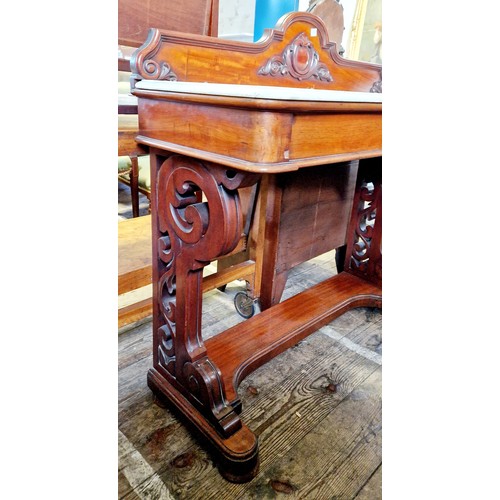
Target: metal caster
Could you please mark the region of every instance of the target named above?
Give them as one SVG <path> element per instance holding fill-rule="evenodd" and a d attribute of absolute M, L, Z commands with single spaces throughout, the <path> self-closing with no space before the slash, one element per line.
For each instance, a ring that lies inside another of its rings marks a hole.
<path fill-rule="evenodd" d="M 247 293 L 243 292 L 237 292 L 234 298 L 234 303 L 236 310 L 242 317 L 247 319 L 253 316 L 255 311 L 254 301 Z"/>

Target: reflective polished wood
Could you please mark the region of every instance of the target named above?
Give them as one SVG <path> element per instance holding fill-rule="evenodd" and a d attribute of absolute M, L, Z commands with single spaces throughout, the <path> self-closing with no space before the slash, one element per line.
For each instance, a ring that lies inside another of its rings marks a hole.
<path fill-rule="evenodd" d="M 152 178 L 153 295 L 153 366 L 148 374 L 148 382 L 159 402 L 171 404 L 212 451 L 222 475 L 232 482 L 249 481 L 258 471 L 258 439 L 240 418 L 241 404 L 236 391 L 237 385 L 251 371 L 349 309 L 361 306 L 381 306 L 381 118 L 381 66 L 341 59 L 321 20 L 311 14 L 291 13 L 258 44 L 225 41 L 152 29 L 145 44 L 132 56 L 132 69 L 136 83 L 133 93 L 138 99 L 139 125 L 138 142 L 149 147 Z M 266 311 L 208 341 L 203 340 L 201 317 L 203 267 L 231 251 L 238 245 L 244 222 L 237 189 L 258 183 L 268 195 L 260 199 L 265 213 L 266 239 L 262 279 L 272 291 L 283 261 L 279 256 L 290 230 L 281 230 L 289 207 L 293 206 L 294 234 L 301 248 L 323 248 L 314 236 L 328 234 L 328 218 L 335 238 L 347 245 L 344 272 L 280 304 L 272 297 Z M 301 218 L 299 200 L 303 200 L 304 211 L 314 206 L 322 220 Z M 293 201 L 282 188 L 287 182 L 295 188 Z M 312 227 L 303 223 L 309 220 L 316 221 Z M 354 164 L 357 178 L 351 176 Z"/>

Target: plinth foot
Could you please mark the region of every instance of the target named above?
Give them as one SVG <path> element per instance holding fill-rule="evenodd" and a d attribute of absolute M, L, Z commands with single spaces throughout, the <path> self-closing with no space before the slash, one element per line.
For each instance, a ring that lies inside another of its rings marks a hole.
<path fill-rule="evenodd" d="M 153 368 L 148 371 L 147 383 L 154 395 L 155 403 L 162 407 L 167 407 L 175 413 L 198 439 L 203 446 L 211 455 L 222 477 L 231 482 L 238 483 L 244 483 L 249 481 L 257 475 L 259 467 L 258 446 L 257 438 L 243 422 L 241 428 L 229 437 L 225 438 L 220 436 L 208 420 L 174 387 Z"/>

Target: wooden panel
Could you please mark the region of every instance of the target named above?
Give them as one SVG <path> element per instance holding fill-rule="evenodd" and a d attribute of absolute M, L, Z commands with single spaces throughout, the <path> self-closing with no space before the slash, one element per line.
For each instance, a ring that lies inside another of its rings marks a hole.
<path fill-rule="evenodd" d="M 276 272 L 283 272 L 300 263 L 345 244 L 346 240 L 346 230 L 349 219 L 356 180 L 357 162 L 346 163 L 314 167 L 291 174 L 282 174 L 278 177 L 283 189 L 282 211 L 280 219 L 278 256 L 276 264 Z"/>
<path fill-rule="evenodd" d="M 141 287 L 150 284 L 152 280 L 152 260 L 151 237 L 151 215 L 134 218 L 118 223 L 118 295 Z"/>
<path fill-rule="evenodd" d="M 347 151 L 354 152 L 381 150 L 382 144 L 382 113 L 366 113 L 344 114 L 337 113 L 330 115 L 296 115 L 292 132 L 290 154 L 292 160 L 310 156 L 317 157 L 342 153 Z"/>
<path fill-rule="evenodd" d="M 136 139 L 141 143 L 198 158 L 203 158 L 244 170 L 258 172 L 274 171 L 278 172 L 295 170 L 305 166 L 330 163 L 363 157 L 380 156 L 382 144 L 381 133 L 381 104 L 365 103 L 346 103 L 355 113 L 346 113 L 341 104 L 316 102 L 315 110 L 310 109 L 308 114 L 281 111 L 275 112 L 270 111 L 276 101 L 239 98 L 232 98 L 197 95 L 189 96 L 143 90 L 136 90 L 139 99 L 139 122 L 140 134 Z M 337 113 L 326 113 L 332 105 L 338 108 Z M 288 101 L 282 101 L 292 108 L 297 105 Z M 375 112 L 362 112 L 373 108 Z M 234 107 L 226 107 L 231 102 Z M 210 100 L 210 104 L 203 103 Z"/>
<path fill-rule="evenodd" d="M 152 297 L 149 297 L 138 302 L 134 304 L 131 304 L 120 309 L 118 313 L 118 327 L 121 328 L 121 327 L 132 323 L 138 321 L 151 315 L 153 307 L 152 304 Z"/>
<path fill-rule="evenodd" d="M 151 138 L 166 141 L 174 141 L 178 145 L 244 159 L 251 162 L 277 162 L 285 159 L 285 152 L 288 148 L 288 139 L 293 115 L 285 113 L 279 114 L 233 108 L 227 108 L 191 103 L 173 102 L 157 99 L 140 99 L 139 104 L 140 128 L 141 134 Z"/>
<path fill-rule="evenodd" d="M 118 116 L 118 156 L 125 156 L 134 154 L 141 155 L 147 154 L 147 148 L 145 148 L 140 144 L 137 143 L 135 139 L 138 133 L 138 116 L 131 114 L 122 114 Z"/>
<path fill-rule="evenodd" d="M 185 0 L 181 1 L 161 0 L 149 0 L 145 3 L 139 0 L 119 0 L 118 7 L 118 35 L 120 44 L 139 47 L 146 39 L 150 28 L 158 28 L 178 31 L 188 33 L 217 36 L 218 24 L 218 0 Z"/>

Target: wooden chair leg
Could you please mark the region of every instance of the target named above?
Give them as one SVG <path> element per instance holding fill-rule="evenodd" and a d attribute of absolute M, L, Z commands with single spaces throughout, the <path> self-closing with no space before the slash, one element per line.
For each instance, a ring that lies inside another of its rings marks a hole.
<path fill-rule="evenodd" d="M 342 246 L 337 248 L 336 250 L 335 257 L 337 273 L 344 271 L 345 260 L 346 256 L 347 247 L 348 246 L 344 245 Z"/>
<path fill-rule="evenodd" d="M 138 183 L 139 173 L 138 156 L 134 155 L 130 156 L 132 167 L 130 174 L 130 185 L 131 193 L 132 209 L 132 213 L 133 217 L 139 217 L 139 196 Z"/>

